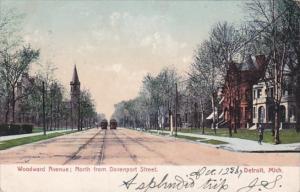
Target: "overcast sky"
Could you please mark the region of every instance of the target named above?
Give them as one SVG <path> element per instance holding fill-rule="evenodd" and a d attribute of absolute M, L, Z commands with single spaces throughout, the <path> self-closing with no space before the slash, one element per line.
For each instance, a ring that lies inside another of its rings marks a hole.
<path fill-rule="evenodd" d="M 55 75 L 68 90 L 72 75 L 74 64 L 76 64 L 82 86 L 90 90 L 97 106 L 97 111 L 105 113 L 108 118 L 114 110 L 114 104 L 123 100 L 134 98 L 138 93 L 143 76 L 149 72 L 156 74 L 165 66 L 173 66 L 183 73 L 188 70 L 188 66 L 192 62 L 193 52 L 197 45 L 207 37 L 212 26 L 220 21 L 226 21 L 237 24 L 244 18 L 242 1 L 108 1 L 90 1 L 68 0 L 64 1 L 48 0 L 29 0 L 25 1 L 19 0 L 0 0 L 1 8 L 15 8 L 19 12 L 25 14 L 22 26 L 22 33 L 25 41 L 29 43 L 35 48 L 41 49 L 41 64 L 50 61 L 57 67 Z"/>

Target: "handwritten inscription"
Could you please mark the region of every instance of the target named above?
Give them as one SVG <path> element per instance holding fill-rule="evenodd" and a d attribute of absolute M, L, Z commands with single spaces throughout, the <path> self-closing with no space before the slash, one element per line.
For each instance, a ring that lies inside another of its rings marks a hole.
<path fill-rule="evenodd" d="M 257 191 L 262 191 L 262 189 L 267 190 L 273 191 L 276 187 L 281 188 L 282 186 L 283 185 L 278 185 L 279 181 L 284 177 L 282 175 L 278 175 L 272 180 L 262 180 L 257 177 L 250 181 L 248 185 L 244 187 L 238 189 L 237 192 L 242 192 Z"/>
<path fill-rule="evenodd" d="M 198 169 L 198 170 L 187 173 L 177 174 L 167 173 L 157 176 L 146 177 L 149 179 L 142 179 L 141 173 L 137 173 L 132 176 L 128 179 L 124 179 L 120 187 L 124 188 L 128 191 L 139 191 L 143 192 L 154 191 L 212 191 L 216 192 L 231 191 L 241 192 L 260 191 L 273 191 L 277 189 L 282 187 L 282 184 L 278 184 L 283 177 L 282 174 L 270 179 L 271 180 L 261 179 L 258 177 L 253 178 L 252 174 L 251 176 L 247 175 L 247 180 L 249 177 L 249 182 L 245 181 L 240 184 L 239 183 L 240 178 L 242 177 L 244 173 L 242 169 L 238 166 L 234 167 L 210 168 L 205 166 Z M 231 178 L 234 177 L 234 180 Z"/>

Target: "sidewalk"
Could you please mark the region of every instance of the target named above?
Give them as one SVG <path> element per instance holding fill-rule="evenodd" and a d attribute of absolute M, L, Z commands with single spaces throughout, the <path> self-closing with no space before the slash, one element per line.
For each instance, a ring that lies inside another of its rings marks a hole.
<path fill-rule="evenodd" d="M 44 132 L 39 132 L 37 133 L 22 134 L 16 135 L 0 136 L 0 144 L 3 140 L 4 141 L 15 139 L 27 137 L 39 135 L 42 135 L 43 133 Z M 70 131 L 71 131 L 71 129 L 63 129 L 65 130 L 61 130 L 47 131 L 47 133 L 65 132 Z"/>
<path fill-rule="evenodd" d="M 217 148 L 219 148 L 231 151 L 240 152 L 254 152 L 258 153 L 279 152 L 300 152 L 300 143 L 286 144 L 282 144 L 276 145 L 262 142 L 261 146 L 257 141 L 255 141 L 237 138 L 223 137 L 218 136 L 206 135 L 191 133 L 182 133 L 178 132 L 177 134 L 179 135 L 195 137 L 199 137 L 199 141 L 203 141 L 203 138 L 207 140 L 212 139 L 222 141 L 228 143 L 228 144 L 215 145 L 203 143 L 200 144 L 203 144 L 208 145 Z M 162 131 L 165 133 L 170 133 L 170 131 Z M 154 132 L 158 130 L 150 130 Z"/>

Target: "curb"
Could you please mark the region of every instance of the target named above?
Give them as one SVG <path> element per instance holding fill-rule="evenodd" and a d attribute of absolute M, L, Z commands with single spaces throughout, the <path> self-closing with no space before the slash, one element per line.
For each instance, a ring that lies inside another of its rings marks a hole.
<path fill-rule="evenodd" d="M 225 146 L 216 146 L 216 148 L 225 150 L 233 152 L 251 153 L 300 153 L 300 150 L 299 149 L 291 150 L 274 150 L 276 151 L 272 150 L 239 150 L 233 149 L 229 147 Z"/>
<path fill-rule="evenodd" d="M 203 143 L 195 141 L 188 141 L 199 144 L 205 144 L 205 145 L 213 147 L 217 149 L 221 149 L 233 152 L 250 153 L 300 153 L 300 149 L 296 148 L 295 150 L 291 149 L 292 150 L 244 150 L 234 149 L 230 147 L 222 145 L 214 145 L 206 143 Z M 145 132 L 147 133 L 154 134 L 160 136 L 166 137 L 166 136 L 155 133 Z M 175 138 L 178 139 L 183 139 L 181 138 Z M 185 138 L 184 140 L 186 140 Z"/>

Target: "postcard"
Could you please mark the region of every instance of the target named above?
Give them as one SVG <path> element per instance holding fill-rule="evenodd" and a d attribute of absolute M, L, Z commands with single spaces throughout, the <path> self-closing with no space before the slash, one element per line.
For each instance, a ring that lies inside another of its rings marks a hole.
<path fill-rule="evenodd" d="M 300 3 L 296 0 L 260 0 L 244 1 L 190 0 L 186 1 L 170 0 L 145 1 L 67 0 L 0 0 L 0 192 L 158 192 L 180 191 L 193 192 L 300 192 L 300 42 Z"/>

